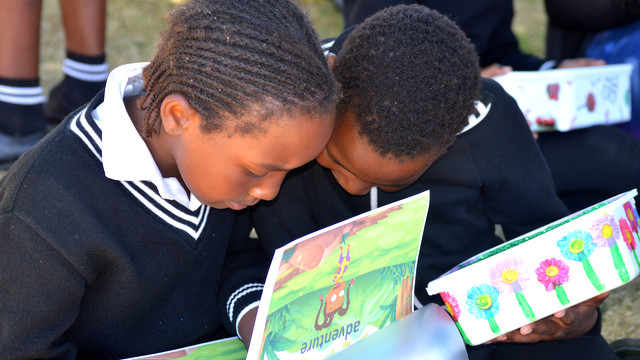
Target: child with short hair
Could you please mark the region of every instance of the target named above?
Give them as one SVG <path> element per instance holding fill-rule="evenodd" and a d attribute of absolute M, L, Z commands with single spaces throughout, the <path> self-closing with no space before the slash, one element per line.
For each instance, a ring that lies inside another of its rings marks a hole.
<path fill-rule="evenodd" d="M 105 91 L 73 114 L 14 164 L 0 182 L 0 357 L 4 359 L 29 359 L 121 358 L 163 351 L 239 333 L 247 344 L 252 323 L 247 313 L 255 313 L 267 267 L 266 260 L 247 239 L 250 228 L 247 211 L 235 211 L 275 197 L 286 172 L 313 159 L 325 145 L 332 131 L 337 87 L 323 56 L 316 33 L 306 16 L 289 0 L 195 0 L 177 8 L 167 16 L 168 27 L 151 62 L 121 66 L 110 74 Z"/>
<path fill-rule="evenodd" d="M 524 118 L 515 101 L 493 80 L 481 79 L 476 52 L 462 31 L 446 17 L 422 5 L 390 7 L 365 20 L 361 25 L 342 34 L 331 46 L 329 60 L 342 91 L 337 107 L 336 124 L 330 141 L 314 162 L 292 172 L 287 177 L 277 198 L 252 209 L 253 223 L 267 256 L 277 248 L 299 237 L 369 210 L 427 190 L 431 190 L 429 210 L 417 264 L 415 293 L 419 303 L 441 302 L 438 298 L 427 296 L 427 283 L 470 257 L 503 242 L 496 234 L 496 224 L 501 226 L 507 238 L 513 238 L 569 214 L 568 210 L 557 197 L 550 174 Z M 505 335 L 492 344 L 467 348 L 470 359 L 616 358 L 599 331 L 597 308 L 604 298 L 599 297 Z"/>

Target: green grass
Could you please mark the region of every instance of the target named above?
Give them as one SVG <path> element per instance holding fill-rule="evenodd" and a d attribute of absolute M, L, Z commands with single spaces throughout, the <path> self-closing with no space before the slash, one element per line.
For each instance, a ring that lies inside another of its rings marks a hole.
<path fill-rule="evenodd" d="M 514 0 L 515 15 L 512 28 L 519 41 L 520 47 L 524 52 L 543 57 L 545 53 L 546 27 L 547 21 L 544 9 L 544 5 L 542 0 Z"/>
<path fill-rule="evenodd" d="M 107 46 L 106 50 L 111 69 L 122 64 L 149 60 L 152 56 L 159 38 L 159 33 L 164 27 L 164 15 L 185 0 L 163 0 L 145 1 L 109 0 L 107 4 L 108 8 L 107 29 Z M 41 35 L 41 46 L 40 75 L 43 86 L 47 92 L 61 77 L 61 65 L 64 58 L 64 40 L 58 3 L 54 1 L 44 1 Z M 542 0 L 515 0 L 516 14 L 514 29 L 521 42 L 523 50 L 539 55 L 543 55 L 545 24 Z M 295 0 L 307 14 L 314 24 L 321 38 L 336 37 L 343 28 L 342 14 L 335 8 L 332 0 Z"/>
<path fill-rule="evenodd" d="M 294 0 L 307 14 L 314 24 L 321 39 L 336 37 L 339 35 L 343 27 L 343 21 L 341 12 L 335 7 L 332 0 Z"/>

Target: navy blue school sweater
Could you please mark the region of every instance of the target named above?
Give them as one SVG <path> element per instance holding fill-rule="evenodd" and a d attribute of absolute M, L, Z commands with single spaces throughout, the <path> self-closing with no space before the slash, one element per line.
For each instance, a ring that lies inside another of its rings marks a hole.
<path fill-rule="evenodd" d="M 158 352 L 235 334 L 235 323 L 239 312 L 259 299 L 267 265 L 246 238 L 250 228 L 248 214 L 214 209 L 204 205 L 192 211 L 175 201 L 162 199 L 154 186 L 146 182 L 119 182 L 105 177 L 101 161 L 100 132 L 89 112 L 101 102 L 101 94 L 89 106 L 89 110 L 74 114 L 17 161 L 1 181 L 0 192 L 0 359 L 28 359 L 119 358 Z"/>

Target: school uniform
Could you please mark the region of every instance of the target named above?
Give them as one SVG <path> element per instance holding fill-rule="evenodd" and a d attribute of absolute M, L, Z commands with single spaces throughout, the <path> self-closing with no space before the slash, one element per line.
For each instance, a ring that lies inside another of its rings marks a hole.
<path fill-rule="evenodd" d="M 514 101 L 493 80 L 483 80 L 483 98 L 476 106 L 480 116 L 471 116 L 471 122 L 442 157 L 436 160 L 418 180 L 404 189 L 394 192 L 386 192 L 376 189 L 378 207 L 430 189 L 431 197 L 418 264 L 416 295 L 421 302 L 434 301 L 426 293 L 425 289 L 428 282 L 470 257 L 502 242 L 495 232 L 495 225 L 500 224 L 506 237 L 512 238 L 570 214 L 555 194 L 553 182 L 532 136 Z M 291 172 L 283 183 L 280 194 L 273 201 L 261 202 L 252 212 L 253 222 L 262 243 L 271 256 L 273 250 L 303 235 L 372 209 L 371 194 L 362 196 L 351 195 L 341 188 L 330 171 L 320 166 L 315 161 Z"/>
<path fill-rule="evenodd" d="M 291 172 L 284 181 L 279 194 L 273 201 L 262 202 L 252 209 L 252 221 L 265 251 L 269 256 L 277 248 L 296 238 L 369 210 L 427 190 L 431 191 L 430 204 L 418 259 L 415 286 L 416 299 L 423 304 L 430 302 L 442 303 L 439 297 L 429 297 L 425 290 L 427 283 L 469 257 L 503 242 L 495 233 L 495 225 L 500 224 L 508 240 L 570 214 L 568 210 L 556 195 L 553 180 L 527 125 L 514 100 L 495 81 L 483 79 L 482 100 L 475 104 L 479 115 L 470 117 L 469 124 L 443 156 L 434 162 L 415 183 L 397 192 L 386 192 L 379 190 L 363 196 L 350 195 L 340 187 L 330 171 L 313 162 Z M 584 350 L 588 355 L 598 354 L 598 359 L 616 358 L 600 334 L 600 321 L 589 333 L 578 339 L 527 344 L 499 344 L 468 347 L 470 359 L 525 359 L 529 356 L 546 356 L 552 359 L 579 358 L 573 356 L 577 348 Z"/>
<path fill-rule="evenodd" d="M 141 72 L 146 63 L 125 65 L 113 71 L 104 90 L 87 106 L 77 111 L 16 162 L 0 183 L 0 358 L 49 358 L 64 359 L 85 358 L 119 358 L 164 351 L 236 333 L 236 321 L 259 301 L 266 269 L 265 259 L 244 240 L 250 229 L 248 214 L 216 209 L 204 205 L 186 192 L 175 178 L 163 178 L 144 143 L 133 126 L 123 104 L 123 98 L 143 91 Z"/>
<path fill-rule="evenodd" d="M 549 167 L 556 186 L 556 192 L 573 213 L 623 192 L 640 187 L 640 142 L 637 137 L 637 121 L 615 125 L 602 125 L 565 132 L 543 132 L 539 134 L 538 144 Z M 345 26 L 354 26 L 383 8 L 401 4 L 418 4 L 426 6 L 447 16 L 463 30 L 477 50 L 481 68 L 486 67 L 494 63 L 511 66 L 515 70 L 525 71 L 549 69 L 556 65 L 555 61 L 543 59 L 524 53 L 520 50 L 517 39 L 511 29 L 514 13 L 513 0 L 483 0 L 469 1 L 437 0 L 344 0 L 344 10 Z M 605 55 L 594 53 L 592 57 L 600 58 Z M 607 46 L 610 52 L 617 47 Z M 639 93 L 632 90 L 631 95 Z M 640 201 L 640 197 L 636 197 L 636 201 Z M 637 97 L 632 102 L 637 103 Z M 633 47 L 621 47 L 625 49 Z"/>

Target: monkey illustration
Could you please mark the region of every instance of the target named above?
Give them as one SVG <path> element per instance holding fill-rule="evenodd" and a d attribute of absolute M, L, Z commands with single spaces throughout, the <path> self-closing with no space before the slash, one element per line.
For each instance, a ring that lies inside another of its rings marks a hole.
<path fill-rule="evenodd" d="M 341 280 L 351 260 L 350 253 L 350 245 L 348 245 L 346 257 L 343 254 L 343 247 L 340 245 L 340 254 L 338 262 L 338 267 L 332 277 L 335 284 L 328 292 L 323 302 L 322 294 L 320 297 L 320 306 L 315 321 L 315 329 L 318 330 L 324 329 L 330 326 L 336 313 L 337 315 L 344 316 L 347 312 L 350 304 L 349 293 L 351 285 L 355 282 L 352 278 L 348 287 L 346 282 Z M 320 315 L 323 311 L 323 319 L 321 325 L 319 322 Z M 345 289 L 346 287 L 346 306 L 344 306 Z"/>

